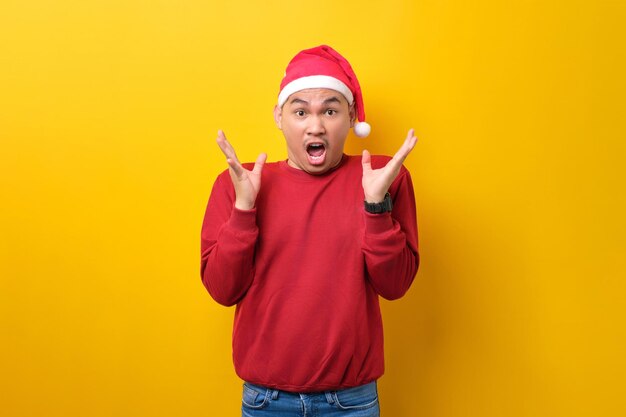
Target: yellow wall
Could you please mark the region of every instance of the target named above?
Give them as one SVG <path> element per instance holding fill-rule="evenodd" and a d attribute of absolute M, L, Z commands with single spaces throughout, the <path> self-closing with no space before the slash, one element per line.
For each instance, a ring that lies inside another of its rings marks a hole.
<path fill-rule="evenodd" d="M 373 134 L 367 140 L 348 139 L 348 152 L 394 153 L 409 127 L 415 127 L 421 141 L 406 163 L 412 172 L 417 193 L 422 266 L 412 290 L 400 301 L 383 304 L 386 329 L 387 372 L 380 382 L 383 416 L 625 416 L 624 236 L 625 114 L 624 1 L 354 1 L 282 2 L 94 0 L 88 1 L 3 0 L 0 6 L 0 414 L 4 416 L 238 416 L 241 387 L 229 358 L 232 311 L 211 301 L 199 279 L 199 229 L 212 181 L 226 165 L 214 142 L 216 129 L 224 129 L 245 161 L 265 150 L 272 161 L 286 157 L 282 137 L 270 116 L 285 65 L 297 50 L 328 42 L 349 58 L 360 77 Z"/>

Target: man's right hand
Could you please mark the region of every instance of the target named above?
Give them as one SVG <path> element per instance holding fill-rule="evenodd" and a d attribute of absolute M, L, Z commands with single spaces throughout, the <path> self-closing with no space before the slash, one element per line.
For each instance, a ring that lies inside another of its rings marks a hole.
<path fill-rule="evenodd" d="M 255 207 L 255 203 L 261 184 L 261 175 L 262 169 L 267 157 L 266 153 L 261 153 L 258 157 L 252 170 L 251 171 L 244 168 L 239 161 L 233 148 L 226 138 L 223 131 L 219 130 L 217 139 L 216 140 L 219 147 L 226 157 L 227 162 L 229 166 L 229 171 L 235 190 L 236 195 L 235 208 L 242 210 L 250 210 Z"/>

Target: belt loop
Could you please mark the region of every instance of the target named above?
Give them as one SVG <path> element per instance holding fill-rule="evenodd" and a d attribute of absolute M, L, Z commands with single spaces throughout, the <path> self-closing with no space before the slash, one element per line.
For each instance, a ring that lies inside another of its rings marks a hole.
<path fill-rule="evenodd" d="M 333 393 L 329 391 L 326 391 L 325 393 L 326 399 L 329 404 L 334 404 L 335 401 L 333 397 Z"/>

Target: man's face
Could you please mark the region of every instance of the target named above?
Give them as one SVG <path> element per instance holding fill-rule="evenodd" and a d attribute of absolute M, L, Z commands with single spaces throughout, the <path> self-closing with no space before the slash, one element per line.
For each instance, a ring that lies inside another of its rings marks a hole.
<path fill-rule="evenodd" d="M 353 106 L 349 106 L 347 100 L 341 93 L 328 89 L 307 89 L 296 92 L 289 97 L 281 109 L 276 105 L 274 112 L 275 120 L 278 127 L 283 133 L 287 143 L 289 165 L 312 174 L 321 174 L 336 166 L 342 159 L 344 146 L 349 130 L 353 124 L 355 115 Z"/>

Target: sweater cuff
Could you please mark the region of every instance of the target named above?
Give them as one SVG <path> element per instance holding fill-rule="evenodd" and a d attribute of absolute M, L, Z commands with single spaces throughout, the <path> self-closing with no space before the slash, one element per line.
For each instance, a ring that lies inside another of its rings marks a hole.
<path fill-rule="evenodd" d="M 228 223 L 234 230 L 247 232 L 256 229 L 256 208 L 249 210 L 241 210 L 235 207 L 234 206 Z"/>
<path fill-rule="evenodd" d="M 392 217 L 390 212 L 383 213 L 379 214 L 364 212 L 365 216 L 365 234 L 381 234 L 389 231 L 393 229 L 393 222 Z"/>

